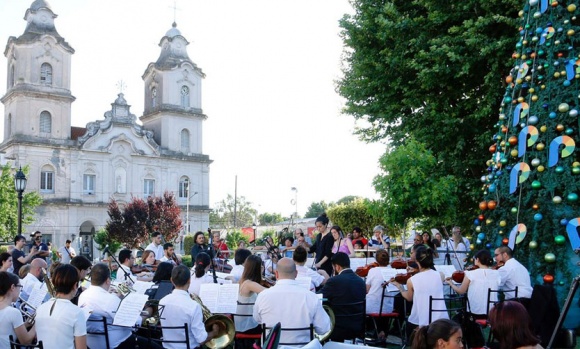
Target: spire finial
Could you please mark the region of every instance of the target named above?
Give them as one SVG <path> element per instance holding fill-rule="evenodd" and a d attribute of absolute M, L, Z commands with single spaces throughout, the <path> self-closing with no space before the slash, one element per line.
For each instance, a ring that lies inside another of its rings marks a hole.
<path fill-rule="evenodd" d="M 173 9 L 174 15 L 173 27 L 176 27 L 176 11 L 181 9 L 177 8 L 176 4 L 176 0 L 174 0 L 174 4 L 172 8 L 171 6 L 169 7 Z"/>
<path fill-rule="evenodd" d="M 126 88 L 127 87 L 125 82 L 123 80 L 119 80 L 116 85 L 119 90 L 120 93 L 122 94 Z"/>

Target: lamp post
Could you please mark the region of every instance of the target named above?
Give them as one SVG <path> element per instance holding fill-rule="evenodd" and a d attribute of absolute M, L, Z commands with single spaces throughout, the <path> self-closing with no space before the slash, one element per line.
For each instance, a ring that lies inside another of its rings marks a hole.
<path fill-rule="evenodd" d="M 253 229 L 253 240 L 255 243 L 256 238 L 257 224 L 258 223 L 254 222 L 252 227 Z"/>
<path fill-rule="evenodd" d="M 185 184 L 186 188 L 185 188 L 187 200 L 186 205 L 186 232 L 184 233 L 188 234 L 190 230 L 189 223 L 189 207 L 190 199 L 194 197 L 194 196 L 198 194 L 198 192 L 194 192 L 190 197 L 190 183 L 188 179 L 186 177 L 185 182 Z"/>
<path fill-rule="evenodd" d="M 15 175 L 14 180 L 15 189 L 18 194 L 18 235 L 21 235 L 22 231 L 22 205 L 23 193 L 26 188 L 27 179 L 25 175 L 22 171 L 21 166 Z"/>

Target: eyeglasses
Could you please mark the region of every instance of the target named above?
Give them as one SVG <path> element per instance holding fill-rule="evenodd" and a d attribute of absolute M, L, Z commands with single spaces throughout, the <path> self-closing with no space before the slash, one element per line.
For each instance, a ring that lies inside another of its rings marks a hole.
<path fill-rule="evenodd" d="M 495 257 L 502 255 L 504 253 L 500 253 L 498 254 L 494 254 L 494 258 Z"/>
<path fill-rule="evenodd" d="M 23 285 L 19 284 L 18 284 L 14 286 L 17 287 L 23 288 Z"/>

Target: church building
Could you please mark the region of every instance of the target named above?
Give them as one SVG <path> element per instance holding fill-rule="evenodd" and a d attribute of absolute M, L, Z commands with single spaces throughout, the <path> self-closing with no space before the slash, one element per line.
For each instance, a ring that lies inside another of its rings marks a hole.
<path fill-rule="evenodd" d="M 121 205 L 130 202 L 132 197 L 162 196 L 165 191 L 173 192 L 182 212 L 184 231 L 204 230 L 209 224 L 209 166 L 212 161 L 202 150 L 203 123 L 207 116 L 202 112 L 201 95 L 201 83 L 205 73 L 188 57 L 187 48 L 188 42 L 174 24 L 160 40 L 160 54 L 156 61 L 149 64 L 142 75 L 144 86 L 144 111 L 139 124 L 122 92 L 111 96 L 111 107 L 103 106 L 104 119 L 88 123 L 85 128 L 72 126 L 71 104 L 76 100 L 71 90 L 71 62 L 75 49 L 56 31 L 55 22 L 56 15 L 46 0 L 35 0 L 25 12 L 26 28 L 21 36 L 9 38 L 4 52 L 7 62 L 7 75 L 6 92 L 0 100 L 4 105 L 4 135 L 0 150 L 15 168 L 29 166 L 26 191 L 37 191 L 44 201 L 37 209 L 34 223 L 23 227 L 23 235 L 38 230 L 57 248 L 70 238 L 76 237 L 73 246 L 92 260 L 98 252 L 93 244 L 93 234 L 103 228 L 108 220 L 107 209 L 110 200 L 114 199 Z"/>

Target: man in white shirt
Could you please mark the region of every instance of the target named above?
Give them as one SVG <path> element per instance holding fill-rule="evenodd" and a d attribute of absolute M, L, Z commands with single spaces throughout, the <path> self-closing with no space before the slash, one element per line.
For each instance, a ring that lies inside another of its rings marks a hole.
<path fill-rule="evenodd" d="M 104 316 L 107 320 L 107 324 L 112 324 L 116 312 L 121 302 L 120 298 L 113 294 L 108 292 L 111 284 L 110 271 L 108 267 L 105 263 L 99 263 L 92 266 L 91 277 L 91 286 L 79 296 L 79 307 L 83 308 L 87 308 L 91 310 L 91 319 L 100 319 Z M 149 347 L 148 339 L 134 335 L 131 328 L 116 326 L 107 326 L 109 341 L 111 348 L 121 349 L 122 348 L 135 348 L 135 343 L 139 343 L 139 347 Z M 87 345 L 91 348 L 106 348 L 105 339 L 103 335 L 99 335 L 87 333 Z M 101 322 L 87 321 L 87 332 L 101 332 L 104 330 Z M 156 348 L 161 348 L 153 344 Z"/>
<path fill-rule="evenodd" d="M 186 323 L 189 332 L 190 344 L 190 348 L 196 348 L 216 337 L 219 331 L 219 324 L 214 324 L 211 332 L 206 332 L 203 320 L 203 316 L 201 306 L 196 302 L 191 299 L 188 290 L 191 280 L 190 270 L 183 264 L 172 269 L 171 280 L 175 288 L 172 293 L 162 298 L 159 302 L 160 307 L 164 307 L 161 316 L 161 326 L 182 326 Z M 185 341 L 185 334 L 184 330 L 178 329 L 167 330 L 162 330 L 164 339 L 172 341 Z M 164 347 L 168 349 L 188 349 L 185 344 L 177 343 L 164 343 Z"/>
<path fill-rule="evenodd" d="M 447 242 L 447 246 L 449 251 L 450 259 L 452 264 L 456 270 L 463 270 L 466 262 L 467 254 L 470 249 L 470 245 L 469 240 L 461 235 L 460 227 L 454 226 L 452 229 L 452 235 Z"/>
<path fill-rule="evenodd" d="M 173 265 L 177 265 L 177 256 L 175 256 L 174 251 L 174 247 L 172 243 L 165 243 L 163 246 L 163 257 L 161 257 L 160 262 L 167 262 L 173 264 Z"/>
<path fill-rule="evenodd" d="M 137 277 L 132 273 L 131 268 L 133 266 L 135 258 L 132 254 L 131 250 L 125 249 L 120 251 L 118 257 L 120 265 L 116 275 L 116 281 L 121 282 L 128 282 L 132 284 L 137 280 Z"/>
<path fill-rule="evenodd" d="M 71 240 L 66 240 L 65 245 L 60 248 L 57 252 L 61 263 L 65 263 L 66 264 L 70 263 L 71 259 L 75 257 L 76 253 L 73 247 L 71 247 Z"/>
<path fill-rule="evenodd" d="M 155 231 L 152 235 L 152 241 L 145 249 L 145 250 L 149 250 L 154 252 L 155 254 L 155 259 L 158 260 L 162 260 L 160 259 L 164 256 L 162 241 L 162 237 L 160 232 L 159 231 Z"/>
<path fill-rule="evenodd" d="M 30 265 L 30 270 L 28 274 L 22 279 L 22 290 L 26 295 L 30 295 L 33 288 L 42 286 L 42 279 L 43 273 L 42 269 L 47 269 L 47 262 L 43 259 L 33 259 Z"/>
<path fill-rule="evenodd" d="M 299 331 L 284 331 L 283 328 L 308 328 L 312 323 L 316 333 L 321 334 L 330 331 L 330 320 L 328 315 L 323 309 L 321 300 L 315 293 L 311 292 L 295 281 L 297 274 L 296 266 L 293 260 L 286 258 L 281 258 L 275 272 L 277 279 L 276 285 L 263 291 L 258 294 L 253 310 L 253 317 L 259 323 L 265 323 L 267 327 L 272 327 L 280 321 L 282 329 L 280 340 L 280 344 L 304 344 L 310 342 L 309 330 Z"/>
<path fill-rule="evenodd" d="M 498 269 L 501 280 L 500 285 L 500 289 L 505 290 L 511 290 L 518 286 L 518 292 L 517 297 L 527 299 L 531 298 L 532 290 L 531 282 L 528 270 L 513 257 L 513 250 L 507 246 L 501 246 L 496 249 L 494 254 L 497 264 L 504 263 L 502 267 Z M 505 298 L 508 299 L 515 298 L 515 292 L 505 292 Z"/>
<path fill-rule="evenodd" d="M 293 259 L 296 265 L 297 272 L 298 277 L 307 277 L 311 278 L 311 291 L 312 291 L 324 284 L 329 277 L 325 270 L 320 269 L 315 271 L 310 268 L 304 266 L 307 260 L 307 252 L 304 247 L 298 246 L 295 250 L 293 255 Z"/>

